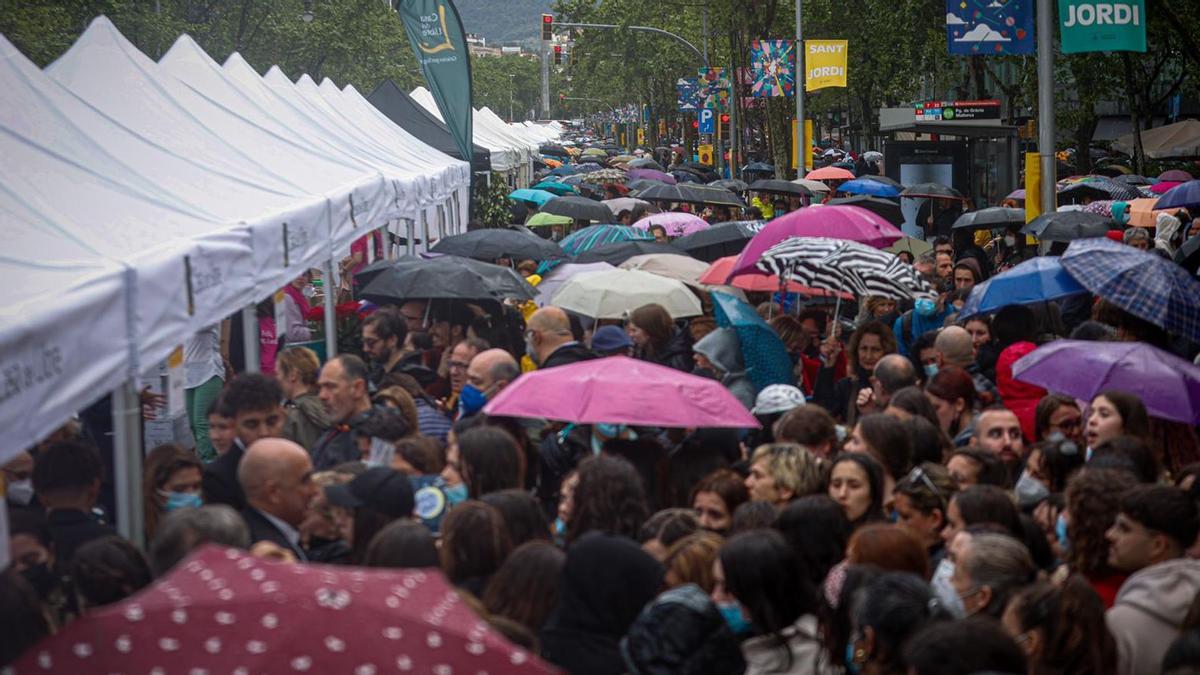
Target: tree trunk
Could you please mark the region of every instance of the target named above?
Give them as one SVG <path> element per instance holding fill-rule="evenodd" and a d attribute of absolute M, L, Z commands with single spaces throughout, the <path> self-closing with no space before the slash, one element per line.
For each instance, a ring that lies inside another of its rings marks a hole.
<path fill-rule="evenodd" d="M 1142 98 L 1136 94 L 1137 90 L 1133 70 L 1132 60 L 1128 52 L 1122 52 L 1121 57 L 1124 70 L 1126 90 L 1132 94 L 1131 99 L 1130 117 L 1134 136 L 1134 174 L 1143 175 L 1145 164 L 1144 152 L 1141 134 L 1142 126 Z"/>

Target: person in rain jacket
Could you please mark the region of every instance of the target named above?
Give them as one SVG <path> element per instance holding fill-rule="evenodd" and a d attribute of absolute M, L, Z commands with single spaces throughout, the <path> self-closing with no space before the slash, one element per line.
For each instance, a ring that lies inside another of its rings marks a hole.
<path fill-rule="evenodd" d="M 999 356 L 996 366 L 997 388 L 1004 406 L 1013 412 L 1018 417 L 1024 437 L 1030 440 L 1037 438 L 1036 431 L 1035 415 L 1037 404 L 1048 392 L 1043 388 L 1015 380 L 1013 376 L 1013 363 L 1037 348 L 1033 342 L 1017 342 L 1004 349 Z"/>
<path fill-rule="evenodd" d="M 739 338 L 734 329 L 726 327 L 716 329 L 697 342 L 693 347 L 698 369 L 714 371 L 717 379 L 749 410 L 754 407 L 757 391 L 746 374 Z"/>
<path fill-rule="evenodd" d="M 899 353 L 905 356 L 910 356 L 911 345 L 924 333 L 941 328 L 949 315 L 955 311 L 953 304 L 948 302 L 945 293 L 937 299 L 921 298 L 916 301 L 913 309 L 907 311 L 896 320 L 892 327 L 896 340 Z"/>

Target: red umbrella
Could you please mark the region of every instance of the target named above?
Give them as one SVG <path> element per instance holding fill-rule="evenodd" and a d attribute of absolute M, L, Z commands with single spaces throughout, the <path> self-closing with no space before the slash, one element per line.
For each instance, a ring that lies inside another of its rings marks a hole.
<path fill-rule="evenodd" d="M 67 672 L 128 672 L 289 673 L 353 673 L 360 675 L 391 673 L 550 673 L 555 671 L 533 655 L 505 641 L 470 610 L 437 570 L 390 570 L 269 562 L 240 551 L 210 545 L 199 550 L 166 576 L 132 597 L 84 616 L 24 654 L 13 666 L 16 673 Z"/>
<path fill-rule="evenodd" d="M 743 274 L 733 277 L 731 281 L 727 281 L 738 256 L 727 256 L 719 259 L 712 263 L 699 279 L 699 283 L 709 285 L 721 285 L 727 283 L 735 288 L 745 291 L 754 292 L 778 292 L 780 280 L 776 275 L 767 276 L 760 273 L 756 274 Z M 790 281 L 787 285 L 787 291 L 817 297 L 833 297 L 837 294 L 830 291 L 812 288 Z M 854 295 L 847 293 L 842 293 L 843 298 L 852 302 Z"/>
<path fill-rule="evenodd" d="M 854 173 L 843 168 L 830 166 L 816 169 L 807 173 L 804 178 L 808 180 L 850 180 L 855 178 Z"/>

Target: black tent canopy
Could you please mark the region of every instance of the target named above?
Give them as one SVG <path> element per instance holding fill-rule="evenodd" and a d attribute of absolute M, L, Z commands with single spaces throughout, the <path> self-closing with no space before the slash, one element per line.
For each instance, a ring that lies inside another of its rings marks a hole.
<path fill-rule="evenodd" d="M 440 151 L 457 159 L 467 159 L 462 157 L 453 138 L 445 124 L 432 115 L 389 79 L 382 81 L 366 99 L 393 122 L 423 142 Z M 473 172 L 487 172 L 491 171 L 490 150 L 475 144 L 470 162 Z"/>

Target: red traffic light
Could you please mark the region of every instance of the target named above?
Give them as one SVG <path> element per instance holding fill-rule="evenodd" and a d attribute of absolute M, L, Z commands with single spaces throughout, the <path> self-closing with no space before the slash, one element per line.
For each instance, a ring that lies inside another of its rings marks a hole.
<path fill-rule="evenodd" d="M 542 14 L 542 23 L 549 24 L 553 23 L 553 16 L 549 14 Z"/>
<path fill-rule="evenodd" d="M 698 129 L 699 125 L 698 121 L 693 119 L 692 124 L 693 129 Z"/>
<path fill-rule="evenodd" d="M 554 45 L 554 50 L 556 54 L 561 54 L 562 52 L 562 46 L 560 45 Z"/>
<path fill-rule="evenodd" d="M 720 123 L 725 124 L 729 123 L 730 117 L 728 114 L 722 114 L 720 117 Z"/>

